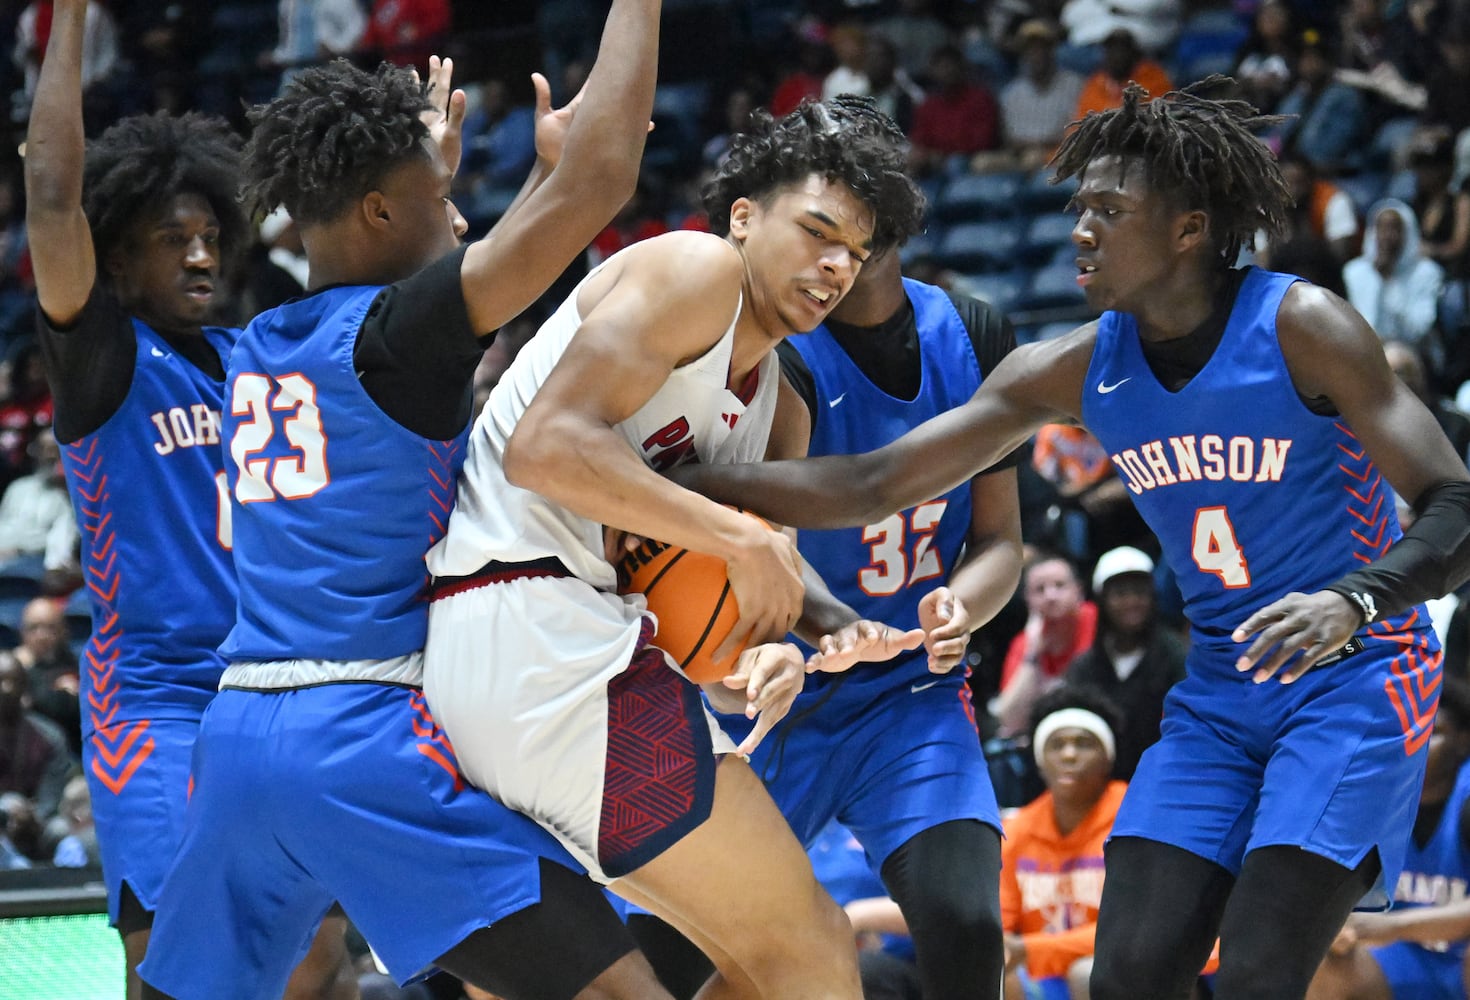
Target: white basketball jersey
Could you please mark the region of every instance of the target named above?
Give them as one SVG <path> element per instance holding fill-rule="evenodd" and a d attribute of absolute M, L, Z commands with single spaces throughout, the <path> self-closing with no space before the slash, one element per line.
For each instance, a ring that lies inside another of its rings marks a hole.
<path fill-rule="evenodd" d="M 459 478 L 457 497 L 446 535 L 427 555 L 429 572 L 440 578 L 473 574 L 489 561 L 520 562 L 555 556 L 575 575 L 602 590 L 615 590 L 617 573 L 604 556 L 603 525 L 576 515 L 533 492 L 511 485 L 504 476 L 502 462 L 506 444 L 517 422 L 583 322 L 576 306 L 580 284 L 521 351 L 492 392 L 470 435 L 469 450 Z M 615 429 L 649 466 L 662 471 L 687 462 L 724 463 L 759 461 L 764 455 L 776 404 L 779 368 L 774 350 L 760 361 L 747 403 L 726 387 L 741 299 L 737 295 L 730 325 L 718 342 L 697 360 L 676 369 L 648 402 Z"/>

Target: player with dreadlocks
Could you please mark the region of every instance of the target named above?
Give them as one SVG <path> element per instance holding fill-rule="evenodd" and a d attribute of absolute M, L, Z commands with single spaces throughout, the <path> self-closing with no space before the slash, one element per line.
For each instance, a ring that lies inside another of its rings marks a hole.
<path fill-rule="evenodd" d="M 795 549 L 787 535 L 672 484 L 660 471 L 684 463 L 751 461 L 766 455 L 778 403 L 803 405 L 782 387 L 774 346 L 789 334 L 817 326 L 845 293 L 867 257 L 904 241 L 920 225 L 923 197 L 905 175 L 903 134 L 864 97 L 805 104 L 779 121 L 758 114 L 704 191 L 713 233 L 678 232 L 643 241 L 611 257 L 585 278 L 517 357 L 492 394 L 474 429 L 447 535 L 428 555 L 437 582 L 426 651 L 425 694 L 457 748 L 467 776 L 557 834 L 588 869 L 618 893 L 673 925 L 707 954 L 718 972 L 706 996 L 859 1000 L 861 993 L 849 922 L 816 881 L 802 848 L 752 768 L 742 759 L 786 712 L 801 687 L 805 661 L 794 645 L 777 642 L 799 616 L 804 592 Z M 724 559 L 740 616 L 726 646 L 749 634 L 755 641 L 726 680 L 703 685 L 711 704 L 755 721 L 738 750 L 658 644 L 641 595 L 619 595 L 603 526 Z M 850 621 L 852 646 L 822 663 L 825 670 L 854 662 L 897 635 Z"/>
<path fill-rule="evenodd" d="M 1362 898 L 1382 904 L 1403 862 L 1438 694 L 1441 656 L 1421 601 L 1449 591 L 1470 576 L 1470 475 L 1427 411 L 1389 371 L 1378 338 L 1344 301 L 1292 276 L 1232 267 L 1237 251 L 1256 230 L 1280 227 L 1288 198 L 1273 158 L 1251 133 L 1262 121 L 1246 103 L 1208 97 L 1226 81 L 1217 78 L 1156 100 L 1131 87 L 1121 108 L 1085 118 L 1057 151 L 1058 174 L 1078 177 L 1077 278 L 1102 318 L 1055 340 L 1019 348 L 995 369 L 970 401 L 885 447 L 859 456 L 695 469 L 686 481 L 710 495 L 804 529 L 864 524 L 937 495 L 988 466 L 1047 422 L 1079 422 L 1104 443 L 1181 584 L 1193 629 L 1187 676 L 1167 699 L 1162 740 L 1146 753 L 1127 794 L 1108 851 L 1092 988 L 1093 998 L 1183 998 L 1219 933 L 1218 998 L 1299 998 L 1345 916 Z M 1402 539 L 1387 491 L 1390 486 L 1421 514 Z"/>
<path fill-rule="evenodd" d="M 198 736 L 184 839 L 163 887 L 150 953 L 138 970 L 156 997 L 275 1000 L 285 983 L 290 964 L 335 899 L 400 983 L 438 967 L 509 1000 L 666 997 L 603 893 L 546 832 L 464 781 L 453 750 L 427 710 L 420 685 L 426 619 L 424 552 L 442 530 L 468 426 L 473 372 L 495 331 L 538 297 L 632 193 L 654 95 L 659 0 L 612 0 L 597 61 L 574 105 L 553 113 L 546 81 L 536 75 L 538 161 L 519 198 L 485 238 L 458 247 L 467 226 L 448 196 L 459 158 L 465 95 L 451 89 L 451 63 L 431 60 L 425 85 L 410 71 L 385 65 L 370 74 L 342 60 L 298 73 L 275 100 L 250 112 L 253 131 L 243 155 L 246 190 L 258 211 L 282 204 L 300 226 L 312 277 L 306 294 L 253 319 L 228 357 L 222 427 L 239 593 L 237 614 L 220 651 L 228 664 Z"/>
<path fill-rule="evenodd" d="M 80 68 L 85 0 L 59 2 L 30 121 L 25 167 L 28 230 L 39 299 L 38 335 L 55 401 L 55 429 L 83 536 L 82 549 L 94 627 L 82 660 L 83 753 L 113 923 L 123 938 L 130 998 L 141 989 L 135 970 L 146 950 L 167 867 L 182 838 L 191 752 L 205 707 L 216 693 L 224 663 L 217 650 L 233 623 L 236 594 L 219 439 L 225 361 L 240 331 L 206 325 L 221 277 L 249 238 L 248 223 L 237 204 L 239 142 L 223 121 L 197 115 L 129 117 L 84 145 Z M 287 997 L 356 997 L 340 916 L 333 916 L 292 981 Z"/>

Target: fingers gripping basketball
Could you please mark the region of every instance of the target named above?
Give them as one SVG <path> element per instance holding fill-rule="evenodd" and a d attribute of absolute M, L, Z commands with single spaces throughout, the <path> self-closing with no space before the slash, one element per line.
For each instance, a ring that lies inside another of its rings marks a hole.
<path fill-rule="evenodd" d="M 739 608 L 729 583 L 725 561 L 719 558 L 645 538 L 635 549 L 623 553 L 616 565 L 621 593 L 642 593 L 658 623 L 656 642 L 695 683 L 715 682 L 730 674 L 742 649 L 717 662 L 712 655 L 739 619 Z"/>

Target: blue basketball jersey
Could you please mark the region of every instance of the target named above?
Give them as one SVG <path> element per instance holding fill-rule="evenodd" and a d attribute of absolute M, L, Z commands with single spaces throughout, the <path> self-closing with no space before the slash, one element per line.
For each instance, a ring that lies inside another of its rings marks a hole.
<path fill-rule="evenodd" d="M 881 447 L 931 417 L 964 403 L 978 389 L 982 376 L 969 333 L 946 292 L 933 286 L 904 278 L 905 290 L 914 307 L 923 376 L 914 400 L 897 399 L 873 385 L 824 326 L 790 339 L 811 371 L 818 405 L 808 454 L 815 456 L 858 453 Z M 798 550 L 818 572 L 834 595 L 865 617 L 904 629 L 917 628 L 921 598 L 946 582 L 962 552 L 972 520 L 971 486 L 966 482 L 943 495 L 872 524 L 858 528 L 800 532 Z M 920 676 L 929 679 L 926 652 L 921 648 L 889 663 L 860 666 L 844 675 L 810 674 L 802 698 L 815 697 L 835 676 L 844 677 L 844 691 L 856 692 L 901 686 Z"/>
<path fill-rule="evenodd" d="M 1109 311 L 1099 320 L 1096 343 L 1083 390 L 1083 422 L 1103 444 L 1176 575 L 1190 621 L 1199 633 L 1219 640 L 1257 610 L 1293 591 L 1314 592 L 1384 553 L 1401 536 L 1390 488 L 1343 418 L 1313 414 L 1297 395 L 1279 346 L 1275 319 L 1285 292 L 1297 278 L 1252 268 L 1244 278 L 1222 339 L 1205 368 L 1177 393 L 1165 390 L 1144 358 L 1133 316 Z M 1391 628 L 1429 623 L 1422 606 L 1385 623 Z"/>
<path fill-rule="evenodd" d="M 231 661 L 386 659 L 422 650 L 427 626 L 425 552 L 444 534 L 468 428 L 450 442 L 423 439 L 384 414 L 361 386 L 352 360 L 358 332 L 381 286 L 347 286 L 328 289 L 262 313 L 247 328 L 230 360 L 224 425 L 230 490 L 234 501 L 235 560 L 240 592 L 238 619 L 221 652 Z"/>
<path fill-rule="evenodd" d="M 1470 855 L 1461 839 L 1460 822 L 1462 810 L 1470 796 L 1470 763 L 1462 766 L 1455 785 L 1433 834 L 1423 848 L 1411 837 L 1393 896 L 1393 908 L 1448 904 L 1464 900 L 1470 882 Z M 1467 942 L 1463 940 L 1417 945 L 1428 950 L 1456 956 L 1456 961 L 1466 952 Z"/>
<path fill-rule="evenodd" d="M 81 555 L 87 593 L 92 607 L 93 631 L 82 657 L 83 734 L 139 719 L 197 719 L 216 691 L 224 664 L 216 650 L 233 623 L 236 590 L 230 551 L 229 507 L 225 501 L 220 421 L 224 386 L 179 354 L 153 329 L 134 319 L 137 350 L 131 385 L 119 409 L 98 429 L 61 449 L 66 478 L 82 535 Z M 228 357 L 240 331 L 205 327 L 203 335 L 223 359 Z"/>

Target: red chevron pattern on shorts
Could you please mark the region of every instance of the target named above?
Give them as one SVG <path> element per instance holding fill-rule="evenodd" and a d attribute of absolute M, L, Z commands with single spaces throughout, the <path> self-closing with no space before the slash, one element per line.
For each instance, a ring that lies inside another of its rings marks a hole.
<path fill-rule="evenodd" d="M 706 753 L 695 738 L 693 726 L 706 726 L 704 718 L 691 718 L 685 696 L 689 683 L 666 665 L 662 650 L 644 645 L 635 656 L 628 669 L 610 682 L 608 689 L 608 738 L 604 789 L 599 826 L 598 855 L 602 863 L 631 854 L 645 842 L 686 817 L 695 806 L 701 759 Z"/>
<path fill-rule="evenodd" d="M 148 719 L 130 723 L 123 723 L 97 728 L 91 737 L 92 747 L 91 772 L 115 795 L 119 795 L 155 748 L 155 741 L 147 732 L 151 724 Z"/>
<path fill-rule="evenodd" d="M 1442 652 L 1430 652 L 1430 636 L 1424 630 L 1417 633 L 1408 630 L 1418 622 L 1418 614 L 1415 610 L 1402 626 L 1397 628 L 1388 623 L 1380 623 L 1371 627 L 1368 631 L 1373 638 L 1395 643 L 1405 648 L 1389 662 L 1389 677 L 1384 681 L 1384 690 L 1402 728 L 1406 756 L 1411 756 L 1426 745 L 1431 735 L 1438 704 L 1442 679 Z"/>
<path fill-rule="evenodd" d="M 453 780 L 455 792 L 463 791 L 466 782 L 457 765 L 457 757 L 449 739 L 433 718 L 422 691 L 414 690 L 409 698 L 413 714 L 410 721 L 416 740 L 416 750 L 442 768 Z"/>

